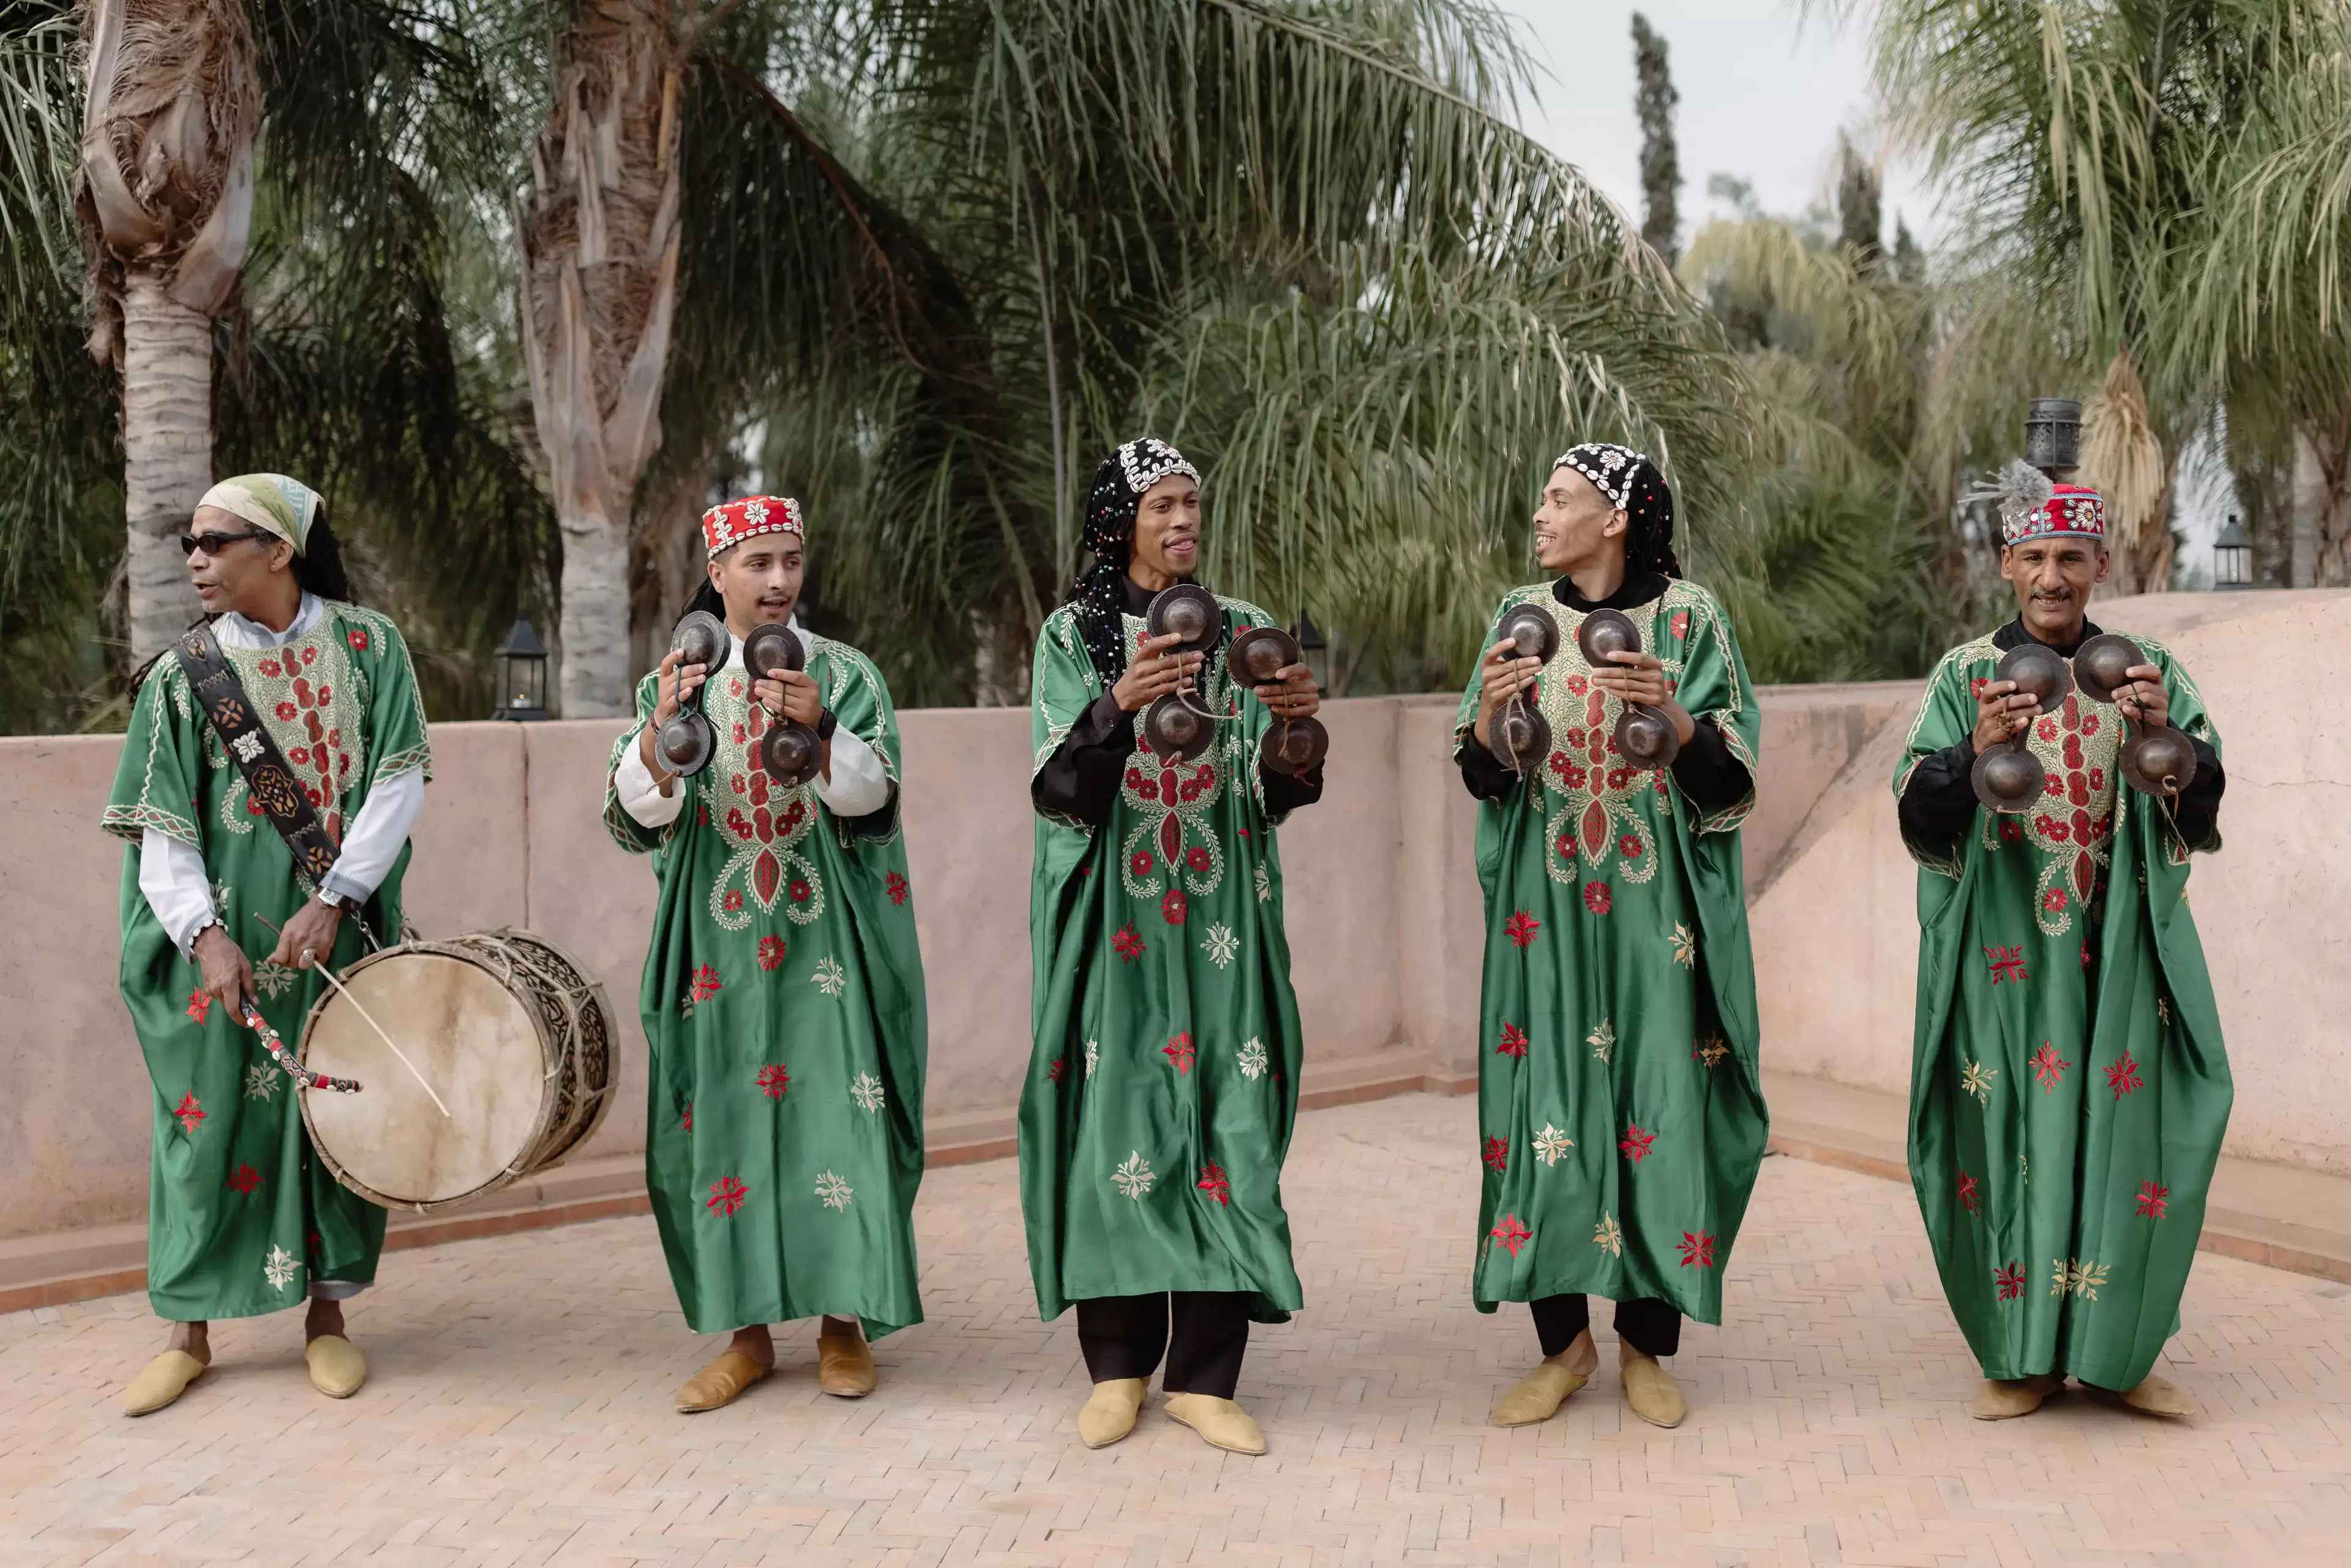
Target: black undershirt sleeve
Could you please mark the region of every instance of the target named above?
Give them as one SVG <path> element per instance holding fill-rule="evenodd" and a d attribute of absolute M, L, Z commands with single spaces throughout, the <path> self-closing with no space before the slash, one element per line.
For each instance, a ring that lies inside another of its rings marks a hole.
<path fill-rule="evenodd" d="M 1264 811 L 1270 818 L 1318 802 L 1323 790 L 1323 767 L 1319 763 L 1311 772 L 1301 775 L 1287 775 L 1265 767 L 1261 759 L 1258 764 L 1261 786 Z"/>
<path fill-rule="evenodd" d="M 2217 836 L 2217 817 L 2225 786 L 2225 776 L 2218 753 L 2206 742 L 2191 734 L 2188 737 L 2197 758 L 2196 774 L 2173 804 L 2173 821 L 2183 842 L 2192 851 L 2211 847 Z"/>
<path fill-rule="evenodd" d="M 1730 750 L 1719 729 L 1708 720 L 1698 719 L 1692 739 L 1682 747 L 1670 768 L 1675 780 L 1684 794 L 1702 813 L 1712 814 L 1734 805 L 1749 791 L 1752 781 L 1746 767 Z"/>
<path fill-rule="evenodd" d="M 1966 738 L 1927 756 L 1914 768 L 1898 802 L 1897 818 L 1905 836 L 1928 843 L 1945 844 L 1966 832 L 1979 806 L 1970 778 L 1976 757 L 1970 738 Z"/>
<path fill-rule="evenodd" d="M 1073 818 L 1098 826 L 1106 822 L 1122 783 L 1126 762 L 1136 747 L 1131 719 L 1106 692 L 1081 714 L 1055 752 L 1032 778 L 1032 801 L 1039 812 Z"/>
<path fill-rule="evenodd" d="M 1463 730 L 1456 757 L 1465 786 L 1473 798 L 1482 800 L 1500 799 L 1520 785 L 1520 776 L 1510 770 L 1477 737 L 1474 728 Z"/>

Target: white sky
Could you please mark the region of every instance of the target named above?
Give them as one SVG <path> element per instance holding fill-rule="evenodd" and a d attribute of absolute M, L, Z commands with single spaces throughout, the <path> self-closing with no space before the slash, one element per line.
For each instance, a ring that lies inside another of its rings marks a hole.
<path fill-rule="evenodd" d="M 1528 130 L 1579 167 L 1638 222 L 1641 211 L 1631 16 L 1638 8 L 1667 42 L 1669 68 L 1681 98 L 1675 120 L 1684 183 L 1680 202 L 1684 241 L 1714 208 L 1706 193 L 1709 177 L 1719 172 L 1750 180 L 1766 211 L 1791 216 L 1830 193 L 1837 131 L 1846 128 L 1867 151 L 1870 99 L 1865 37 L 1859 26 L 1836 26 L 1820 5 L 1808 16 L 1797 0 L 1498 0 L 1501 9 L 1520 18 L 1537 68 L 1538 86 L 1522 108 Z M 1897 209 L 1923 239 L 1938 231 L 1924 186 L 1912 171 L 1897 163 L 1885 171 L 1887 237 Z"/>

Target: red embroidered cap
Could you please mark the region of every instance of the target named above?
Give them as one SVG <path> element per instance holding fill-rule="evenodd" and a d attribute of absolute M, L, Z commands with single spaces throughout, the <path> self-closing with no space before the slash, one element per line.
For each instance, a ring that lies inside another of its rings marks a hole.
<path fill-rule="evenodd" d="M 702 515 L 702 527 L 708 557 L 714 559 L 720 552 L 747 538 L 768 533 L 788 532 L 805 539 L 805 530 L 800 507 L 795 499 L 768 496 L 758 496 L 734 500 L 711 508 Z"/>
<path fill-rule="evenodd" d="M 2002 507 L 2003 543 L 2011 546 L 2034 538 L 2064 534 L 2104 539 L 2105 533 L 2103 501 L 2096 490 L 2074 485 L 2054 484 L 2047 499 L 2035 507 L 2006 506 Z"/>

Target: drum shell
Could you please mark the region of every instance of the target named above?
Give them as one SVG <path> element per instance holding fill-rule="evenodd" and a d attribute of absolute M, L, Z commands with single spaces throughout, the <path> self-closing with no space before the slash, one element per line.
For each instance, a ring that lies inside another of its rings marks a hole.
<path fill-rule="evenodd" d="M 358 1155 L 337 1150 L 342 1134 L 323 1123 L 371 1113 L 371 1095 L 329 1097 L 342 1102 L 330 1108 L 308 1092 L 297 1096 L 312 1147 L 329 1174 L 349 1189 L 383 1207 L 426 1213 L 474 1201 L 520 1178 L 552 1168 L 588 1143 L 608 1115 L 617 1091 L 621 1038 L 608 999 L 593 971 L 567 951 L 534 933 L 506 927 L 438 941 L 404 943 L 370 954 L 341 971 L 346 987 L 362 980 L 371 969 L 410 956 L 425 956 L 470 965 L 488 975 L 517 1004 L 537 1037 L 542 1070 L 531 1126 L 501 1168 L 461 1190 L 425 1195 L 380 1190 L 351 1167 Z M 375 1045 L 363 1077 L 381 1092 L 398 1080 L 415 1082 L 345 999 L 348 1020 L 337 1019 L 338 1033 Z M 340 993 L 330 987 L 322 992 L 305 1019 L 298 1056 L 308 1061 L 322 1019 L 336 1011 Z M 413 1059 L 417 1053 L 396 1026 L 387 1026 Z M 462 1102 L 450 1106 L 454 1116 L 466 1113 Z M 381 1021 L 381 1003 L 368 1009 Z M 446 1101 L 450 1086 L 435 1083 Z"/>

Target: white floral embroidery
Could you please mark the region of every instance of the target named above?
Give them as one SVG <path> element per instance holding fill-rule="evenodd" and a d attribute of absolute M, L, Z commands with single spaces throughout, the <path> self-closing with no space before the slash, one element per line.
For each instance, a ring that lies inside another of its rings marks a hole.
<path fill-rule="evenodd" d="M 1269 902 L 1271 895 L 1270 871 L 1266 865 L 1260 863 L 1255 868 L 1254 874 L 1257 898 L 1260 902 Z"/>
<path fill-rule="evenodd" d="M 1593 1047 L 1593 1058 L 1604 1063 L 1612 1061 L 1616 1037 L 1610 1020 L 1604 1019 L 1599 1025 L 1587 1038 L 1587 1042 Z"/>
<path fill-rule="evenodd" d="M 1263 1076 L 1269 1067 L 1268 1052 L 1260 1039 L 1253 1037 L 1240 1046 L 1238 1055 L 1238 1064 L 1244 1076 L 1252 1081 Z"/>
<path fill-rule="evenodd" d="M 1227 925 L 1212 924 L 1207 928 L 1200 946 L 1202 949 L 1220 969 L 1228 967 L 1236 956 L 1237 943 L 1234 932 Z"/>
<path fill-rule="evenodd" d="M 290 990 L 298 980 L 298 971 L 289 967 L 274 964 L 265 959 L 256 963 L 254 971 L 256 986 L 264 998 L 273 999 Z"/>
<path fill-rule="evenodd" d="M 244 1095 L 247 1100 L 273 1101 L 277 1087 L 282 1076 L 281 1071 L 270 1064 L 256 1063 L 249 1066 L 245 1078 Z"/>
<path fill-rule="evenodd" d="M 1155 1179 L 1148 1163 L 1144 1161 L 1138 1151 L 1132 1151 L 1128 1158 L 1117 1167 L 1111 1179 L 1122 1192 L 1132 1199 L 1138 1200 L 1151 1190 Z"/>
<path fill-rule="evenodd" d="M 885 1098 L 883 1087 L 880 1080 L 871 1073 L 860 1072 L 851 1083 L 850 1090 L 852 1098 L 861 1108 L 870 1113 L 878 1112 L 884 1103 Z"/>
<path fill-rule="evenodd" d="M 848 1182 L 829 1169 L 817 1177 L 814 1191 L 825 1207 L 841 1211 L 850 1207 L 853 1197 L 853 1192 Z"/>
<path fill-rule="evenodd" d="M 1621 1228 L 1614 1216 L 1604 1215 L 1595 1228 L 1593 1241 L 1595 1246 L 1613 1256 L 1621 1257 L 1623 1250 Z"/>
<path fill-rule="evenodd" d="M 1562 1131 L 1547 1122 L 1533 1139 L 1534 1151 L 1546 1166 L 1554 1166 L 1573 1145 L 1573 1140 L 1567 1137 Z"/>
<path fill-rule="evenodd" d="M 300 1266 L 295 1259 L 279 1246 L 273 1245 L 265 1262 L 264 1269 L 265 1277 L 273 1288 L 282 1291 L 287 1288 Z"/>
<path fill-rule="evenodd" d="M 1099 1046 L 1096 1040 L 1089 1040 L 1084 1049 L 1085 1077 L 1090 1080 L 1094 1073 L 1098 1064 Z"/>
<path fill-rule="evenodd" d="M 1694 967 L 1695 956 L 1695 934 L 1687 927 L 1677 922 L 1671 936 L 1674 960 L 1685 968 Z"/>
<path fill-rule="evenodd" d="M 1987 1105 L 1991 1080 L 1998 1076 L 1998 1070 L 1986 1068 L 1980 1061 L 1970 1061 L 1965 1063 L 1962 1078 L 1962 1090 L 1979 1099 L 1980 1104 Z"/>
<path fill-rule="evenodd" d="M 845 973 L 835 956 L 828 955 L 820 958 L 811 977 L 812 982 L 828 996 L 836 998 L 841 995 L 845 986 Z"/>

